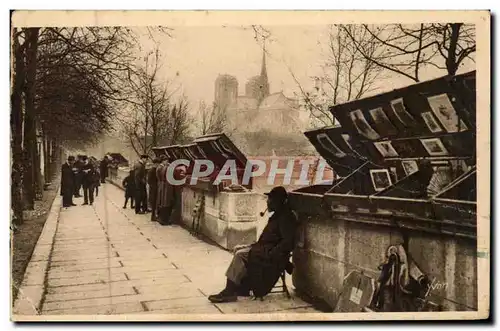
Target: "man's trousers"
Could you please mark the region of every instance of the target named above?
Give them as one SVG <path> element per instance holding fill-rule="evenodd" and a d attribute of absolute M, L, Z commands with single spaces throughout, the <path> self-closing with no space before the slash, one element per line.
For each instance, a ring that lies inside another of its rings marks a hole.
<path fill-rule="evenodd" d="M 247 270 L 246 263 L 247 265 L 250 247 L 246 247 L 236 251 L 230 264 L 226 272 L 226 277 L 230 280 L 237 285 L 241 285 L 242 279 L 246 276 Z"/>

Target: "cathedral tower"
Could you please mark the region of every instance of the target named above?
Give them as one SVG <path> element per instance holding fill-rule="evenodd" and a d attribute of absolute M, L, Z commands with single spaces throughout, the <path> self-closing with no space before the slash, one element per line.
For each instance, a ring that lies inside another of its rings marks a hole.
<path fill-rule="evenodd" d="M 237 79 L 233 76 L 227 75 L 219 75 L 215 81 L 215 98 L 214 98 L 216 105 L 220 107 L 221 109 L 225 109 L 234 102 L 236 101 L 238 94 L 238 83 Z"/>

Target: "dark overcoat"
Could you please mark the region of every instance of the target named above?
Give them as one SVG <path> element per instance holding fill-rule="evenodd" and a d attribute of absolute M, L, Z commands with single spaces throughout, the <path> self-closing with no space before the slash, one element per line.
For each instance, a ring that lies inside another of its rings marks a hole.
<path fill-rule="evenodd" d="M 67 194 L 72 195 L 74 191 L 75 187 L 75 175 L 71 166 L 66 163 L 64 163 L 61 168 L 61 195 Z"/>
<path fill-rule="evenodd" d="M 247 265 L 247 275 L 244 281 L 245 286 L 252 290 L 255 296 L 260 297 L 269 293 L 276 283 L 289 260 L 290 254 L 294 247 L 298 222 L 296 214 L 288 205 L 284 205 L 281 209 L 275 212 L 270 218 L 259 239 L 250 249 Z"/>

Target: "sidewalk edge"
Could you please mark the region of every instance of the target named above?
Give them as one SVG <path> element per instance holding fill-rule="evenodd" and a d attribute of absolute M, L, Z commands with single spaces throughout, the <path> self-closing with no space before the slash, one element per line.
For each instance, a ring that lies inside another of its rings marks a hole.
<path fill-rule="evenodd" d="M 40 315 L 41 305 L 45 290 L 45 278 L 50 262 L 50 257 L 59 219 L 61 204 L 60 194 L 56 194 L 48 216 L 34 250 L 25 272 L 22 283 L 19 289 L 18 296 L 12 308 L 11 320 L 16 321 L 22 321 L 22 315 Z"/>

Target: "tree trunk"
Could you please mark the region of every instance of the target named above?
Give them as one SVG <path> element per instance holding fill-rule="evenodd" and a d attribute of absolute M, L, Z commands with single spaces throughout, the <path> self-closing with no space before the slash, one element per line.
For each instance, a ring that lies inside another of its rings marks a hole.
<path fill-rule="evenodd" d="M 25 29 L 26 37 L 26 75 L 25 98 L 25 124 L 24 131 L 25 153 L 25 161 L 24 184 L 26 204 L 26 208 L 30 209 L 34 209 L 35 192 L 36 182 L 36 172 L 35 167 L 37 150 L 35 114 L 35 106 L 34 102 L 35 92 L 36 66 L 38 33 L 39 28 L 29 28 Z"/>
<path fill-rule="evenodd" d="M 458 69 L 458 65 L 456 57 L 456 53 L 459 37 L 459 33 L 462 23 L 454 23 L 450 24 L 451 28 L 451 33 L 449 41 L 448 56 L 446 60 L 446 64 L 447 70 L 449 75 L 455 75 Z"/>
<path fill-rule="evenodd" d="M 11 143 L 12 167 L 11 196 L 14 224 L 20 224 L 23 220 L 23 205 L 22 174 L 23 170 L 22 163 L 23 154 L 22 145 L 22 125 L 23 121 L 22 98 L 22 93 L 24 81 L 24 63 L 23 48 L 19 43 L 18 37 L 14 35 L 13 46 L 13 63 L 14 61 L 11 96 Z M 14 34 L 17 34 L 17 29 L 14 29 Z"/>

